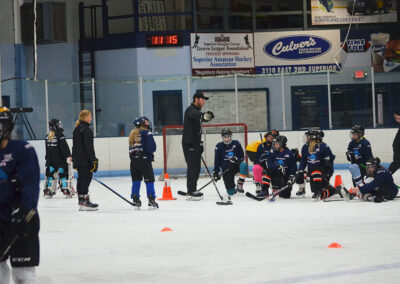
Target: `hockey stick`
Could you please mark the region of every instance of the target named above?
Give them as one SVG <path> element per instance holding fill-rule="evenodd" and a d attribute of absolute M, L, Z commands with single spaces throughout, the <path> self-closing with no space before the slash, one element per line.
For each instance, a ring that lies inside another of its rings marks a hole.
<path fill-rule="evenodd" d="M 262 197 L 258 197 L 249 192 L 246 192 L 246 196 L 257 201 L 262 201 L 271 197 L 269 201 L 270 202 L 274 202 L 276 197 L 277 196 L 283 191 L 288 189 L 291 186 L 287 185 L 277 191 L 273 193 L 271 194 L 273 195 Z"/>
<path fill-rule="evenodd" d="M 94 176 L 93 179 L 108 189 L 122 199 L 128 203 L 133 206 L 135 206 L 134 204 L 125 198 L 114 190 L 96 178 Z"/>
<path fill-rule="evenodd" d="M 233 204 L 232 201 L 228 200 L 229 201 L 224 201 L 224 200 L 219 191 L 213 177 L 212 176 L 209 170 L 203 157 L 201 155 L 201 159 L 205 167 L 207 172 L 211 179 L 212 183 L 213 183 L 216 190 L 221 200 L 220 202 L 216 202 L 217 205 L 231 205 Z"/>
<path fill-rule="evenodd" d="M 212 181 L 211 179 L 209 182 L 208 182 L 199 189 L 196 191 L 199 192 L 213 182 Z M 187 196 L 187 192 L 181 191 L 176 192 L 180 195 Z M 227 169 L 221 173 L 221 177 L 222 176 L 231 169 Z"/>
<path fill-rule="evenodd" d="M 18 233 L 12 240 L 8 246 L 7 246 L 0 259 L 4 259 L 5 257 L 8 253 L 14 244 L 15 244 L 19 237 Z M 28 223 L 30 222 L 33 217 L 36 213 L 37 212 L 33 209 L 31 209 L 28 213 L 25 218 L 25 222 Z"/>

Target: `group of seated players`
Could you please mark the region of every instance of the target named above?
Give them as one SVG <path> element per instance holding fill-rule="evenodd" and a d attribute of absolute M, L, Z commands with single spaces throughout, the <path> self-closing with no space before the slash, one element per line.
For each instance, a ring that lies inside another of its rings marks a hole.
<path fill-rule="evenodd" d="M 344 185 L 332 186 L 329 182 L 333 174 L 335 157 L 330 148 L 323 140 L 325 133 L 321 130 L 311 129 L 306 131 L 304 135 L 304 144 L 300 152 L 296 149 L 287 149 L 287 137 L 280 135 L 278 130 L 273 129 L 264 134 L 263 139 L 249 144 L 246 149 L 246 155 L 253 164 L 253 177 L 256 188 L 256 194 L 258 198 L 266 198 L 277 195 L 282 198 L 290 198 L 293 186 L 296 182 L 299 188 L 296 195 L 300 197 L 305 196 L 305 180 L 310 184 L 313 199 L 326 200 L 333 196 L 352 200 L 356 197 L 362 200 L 378 203 L 394 199 L 398 193 L 398 188 L 395 184 L 391 173 L 380 165 L 379 157 L 373 157 L 370 142 L 364 137 L 365 127 L 356 124 L 350 131 L 350 142 L 347 149 L 346 155 L 350 164 L 349 169 L 352 175 L 353 185 L 349 190 Z M 233 195 L 237 193 L 244 193 L 243 185 L 248 172 L 248 165 L 245 161 L 244 151 L 239 141 L 232 139 L 233 134 L 230 129 L 223 129 L 221 135 L 223 140 L 216 145 L 213 177 L 216 182 L 222 176 L 228 195 Z M 239 172 L 239 178 L 235 187 L 235 176 Z"/>

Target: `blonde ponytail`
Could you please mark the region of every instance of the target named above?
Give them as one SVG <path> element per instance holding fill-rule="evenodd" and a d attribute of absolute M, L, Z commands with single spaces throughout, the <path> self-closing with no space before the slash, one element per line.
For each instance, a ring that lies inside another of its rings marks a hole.
<path fill-rule="evenodd" d="M 76 127 L 78 127 L 82 121 L 83 122 L 90 114 L 91 116 L 91 112 L 88 110 L 83 110 L 79 113 L 79 117 L 75 124 Z"/>
<path fill-rule="evenodd" d="M 55 131 L 51 130 L 48 135 L 47 138 L 48 140 L 52 140 L 53 139 L 55 135 Z"/>
<path fill-rule="evenodd" d="M 141 142 L 140 139 L 141 139 L 140 134 L 140 130 L 146 130 L 148 129 L 144 126 L 140 126 L 139 128 L 135 128 L 132 130 L 131 131 L 129 137 L 129 146 L 134 146 L 137 142 Z"/>
<path fill-rule="evenodd" d="M 315 148 L 316 144 L 317 146 L 317 141 L 315 140 L 311 140 L 310 142 L 309 140 L 309 145 L 308 150 L 310 154 L 314 152 Z"/>

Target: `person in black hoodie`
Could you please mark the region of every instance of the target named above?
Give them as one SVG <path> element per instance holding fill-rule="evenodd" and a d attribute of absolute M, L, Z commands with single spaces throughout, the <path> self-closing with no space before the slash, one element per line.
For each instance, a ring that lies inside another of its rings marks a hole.
<path fill-rule="evenodd" d="M 66 197 L 71 197 L 74 193 L 72 189 L 71 178 L 67 162 L 67 158 L 70 164 L 72 159 L 70 150 L 64 135 L 61 121 L 57 119 L 52 119 L 49 123 L 50 131 L 45 140 L 46 146 L 46 154 L 45 158 L 46 162 L 46 176 L 44 194 L 47 198 L 50 198 L 56 194 L 57 182 L 55 174 L 58 173 L 61 190 Z"/>
<path fill-rule="evenodd" d="M 197 191 L 197 179 L 198 181 L 201 165 L 201 155 L 203 151 L 203 147 L 201 139 L 202 132 L 201 125 L 202 122 L 210 122 L 214 117 L 213 113 L 210 110 L 202 114 L 201 109 L 208 98 L 201 92 L 196 92 L 193 97 L 193 102 L 186 110 L 184 116 L 184 121 L 182 141 L 184 156 L 187 166 L 187 193 L 190 197 L 189 200 L 197 200 L 201 199 L 203 194 Z"/>
<path fill-rule="evenodd" d="M 98 159 L 96 158 L 93 143 L 93 132 L 89 127 L 92 120 L 92 116 L 90 110 L 82 110 L 79 115 L 79 119 L 76 121 L 75 128 L 73 132 L 73 145 L 72 150 L 73 166 L 77 169 L 78 173 L 77 185 L 79 208 L 80 211 L 89 211 L 98 210 L 98 204 L 91 202 L 88 193 L 89 186 L 91 182 L 93 173 L 97 172 L 98 166 Z"/>
<path fill-rule="evenodd" d="M 393 150 L 393 161 L 390 165 L 388 169 L 393 175 L 400 167 L 400 127 L 399 129 L 392 144 Z M 394 118 L 396 122 L 400 123 L 400 111 L 397 111 L 397 113 L 394 113 Z"/>

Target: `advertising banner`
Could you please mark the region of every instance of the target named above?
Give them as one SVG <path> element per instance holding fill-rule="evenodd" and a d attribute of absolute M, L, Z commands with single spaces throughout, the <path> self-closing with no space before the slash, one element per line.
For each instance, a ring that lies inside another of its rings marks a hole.
<path fill-rule="evenodd" d="M 311 9 L 312 25 L 324 25 L 347 24 L 351 23 L 355 24 L 370 23 L 376 23 L 397 22 L 397 0 L 311 0 Z"/>
<path fill-rule="evenodd" d="M 253 33 L 191 33 L 191 49 L 192 75 L 197 76 L 208 76 L 227 75 L 237 73 L 248 74 L 252 74 L 254 71 Z"/>
<path fill-rule="evenodd" d="M 305 73 L 322 72 L 328 70 L 335 71 L 339 71 L 341 67 L 340 30 L 324 30 L 322 31 L 298 31 L 276 32 L 263 32 L 254 34 L 255 72 L 258 74 L 277 74 L 282 72 L 287 73 Z"/>
<path fill-rule="evenodd" d="M 376 31 L 370 35 L 371 53 L 371 65 L 374 69 L 375 72 L 393 72 L 400 71 L 400 37 L 397 33 L 383 32 Z"/>

